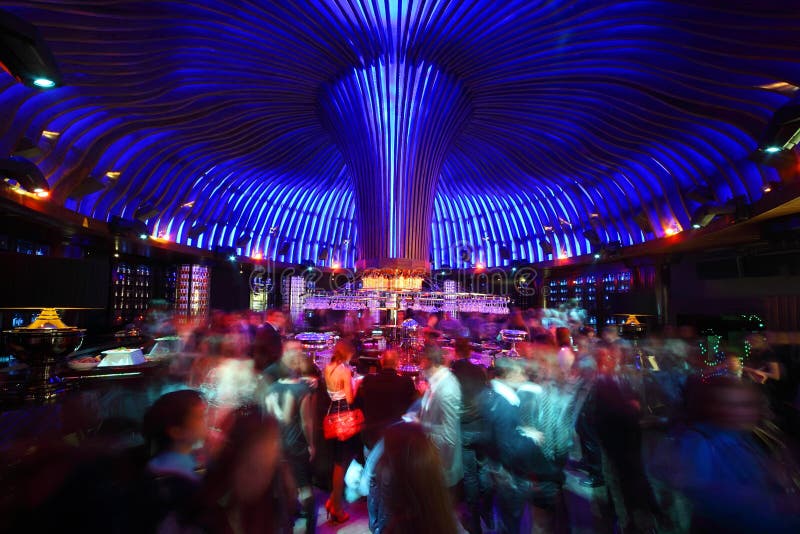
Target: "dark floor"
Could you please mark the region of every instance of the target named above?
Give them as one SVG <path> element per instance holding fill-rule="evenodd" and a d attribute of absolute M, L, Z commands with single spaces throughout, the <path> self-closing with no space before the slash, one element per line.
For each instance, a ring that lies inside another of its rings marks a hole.
<path fill-rule="evenodd" d="M 568 512 L 571 522 L 571 532 L 578 534 L 600 533 L 611 532 L 608 514 L 605 510 L 606 506 L 606 487 L 590 488 L 580 485 L 580 480 L 586 476 L 578 471 L 568 470 L 566 483 Z M 322 534 L 369 534 L 369 522 L 365 498 L 347 505 L 346 509 L 350 516 L 349 522 L 338 524 L 328 521 L 323 504 L 328 495 L 320 492 L 317 499 L 320 504 L 318 511 L 318 532 Z M 523 527 L 523 532 L 531 532 L 530 517 L 526 514 Z M 300 520 L 295 527 L 295 533 L 304 533 L 304 521 Z M 596 513 L 592 513 L 594 505 Z M 485 533 L 492 534 L 492 530 Z"/>

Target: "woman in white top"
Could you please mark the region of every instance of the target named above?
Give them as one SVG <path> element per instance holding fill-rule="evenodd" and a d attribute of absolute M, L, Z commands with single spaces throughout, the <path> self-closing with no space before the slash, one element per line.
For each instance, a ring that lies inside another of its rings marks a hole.
<path fill-rule="evenodd" d="M 343 340 L 338 342 L 334 348 L 332 357 L 324 372 L 324 378 L 331 401 L 329 413 L 348 410 L 354 399 L 353 376 L 349 363 L 355 352 L 354 347 L 347 341 Z M 335 522 L 339 523 L 349 520 L 349 515 L 343 509 L 344 476 L 349 463 L 355 455 L 356 447 L 354 441 L 357 437 L 347 441 L 330 440 L 333 453 L 332 493 L 326 504 L 326 510 L 330 518 Z"/>

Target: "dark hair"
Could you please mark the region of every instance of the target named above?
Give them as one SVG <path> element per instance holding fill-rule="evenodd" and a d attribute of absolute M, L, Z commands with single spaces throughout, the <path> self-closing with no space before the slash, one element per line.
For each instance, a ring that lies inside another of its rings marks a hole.
<path fill-rule="evenodd" d="M 449 534 L 457 532 L 450 496 L 444 480 L 444 474 L 439 454 L 435 446 L 419 424 L 402 423 L 388 428 L 384 436 L 384 451 L 376 468 L 376 475 L 388 513 L 387 524 L 383 532 L 390 533 L 424 532 Z"/>
<path fill-rule="evenodd" d="M 467 358 L 471 356 L 472 350 L 471 343 L 469 339 L 464 337 L 458 337 L 455 342 L 455 350 L 456 356 L 462 358 Z"/>
<path fill-rule="evenodd" d="M 495 373 L 496 377 L 501 379 L 505 378 L 514 371 L 520 371 L 524 372 L 524 368 L 522 362 L 516 359 L 502 357 L 496 359 L 494 363 Z"/>
<path fill-rule="evenodd" d="M 430 361 L 432 365 L 437 366 L 441 366 L 444 361 L 444 357 L 442 349 L 438 345 L 434 344 L 427 344 L 424 349 L 422 357 L 426 358 Z"/>
<path fill-rule="evenodd" d="M 556 338 L 557 343 L 559 347 L 567 346 L 571 344 L 571 336 L 569 328 L 563 327 L 558 327 L 555 332 Z"/>
<path fill-rule="evenodd" d="M 179 427 L 185 423 L 192 409 L 205 402 L 203 396 L 195 390 L 186 389 L 171 392 L 163 395 L 148 409 L 144 416 L 142 428 L 142 433 L 149 446 L 151 454 L 155 454 L 169 448 L 172 444 L 172 439 L 169 435 L 170 428 Z"/>

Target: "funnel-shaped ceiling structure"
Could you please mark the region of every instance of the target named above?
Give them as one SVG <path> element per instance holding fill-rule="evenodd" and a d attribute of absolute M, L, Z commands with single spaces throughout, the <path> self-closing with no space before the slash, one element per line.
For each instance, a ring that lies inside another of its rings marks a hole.
<path fill-rule="evenodd" d="M 0 157 L 9 157 L 24 137 L 39 145 L 32 158 L 49 183 L 50 201 L 99 219 L 146 217 L 148 231 L 197 248 L 240 247 L 239 252 L 290 262 L 335 265 L 498 265 L 547 259 L 542 242 L 557 256 L 587 254 L 599 243 L 633 244 L 690 228 L 691 215 L 702 205 L 691 192 L 704 191 L 713 204 L 756 200 L 778 172 L 749 158 L 774 111 L 792 99 L 791 86 L 800 85 L 800 10 L 787 1 L 736 2 L 684 0 L 602 1 L 457 1 L 287 0 L 278 2 L 85 0 L 79 3 L 10 1 L 0 7 L 37 26 L 58 61 L 64 85 L 47 91 L 25 86 L 0 71 Z"/>
<path fill-rule="evenodd" d="M 361 260 L 357 265 L 369 268 L 427 268 L 430 250 L 431 225 L 437 182 L 454 139 L 469 119 L 470 107 L 463 86 L 431 65 L 408 65 L 400 58 L 381 58 L 372 65 L 354 70 L 327 90 L 321 99 L 325 119 L 344 157 L 354 185 Z"/>

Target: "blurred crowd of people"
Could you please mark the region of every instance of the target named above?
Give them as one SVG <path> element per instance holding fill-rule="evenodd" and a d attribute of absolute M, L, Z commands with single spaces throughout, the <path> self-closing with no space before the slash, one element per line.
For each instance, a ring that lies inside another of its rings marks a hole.
<path fill-rule="evenodd" d="M 412 319 L 419 325 L 414 352 L 389 344 L 370 373 L 358 374 L 363 338 L 375 325 L 357 314 L 318 313 L 307 321 L 316 330 L 335 330 L 339 338 L 329 359 L 320 367 L 296 339 L 290 318 L 283 311 L 213 313 L 207 322 L 188 328 L 161 315 L 147 326 L 153 335 L 179 334 L 184 342 L 184 372 L 181 384 L 151 403 L 138 429 L 142 439 L 117 448 L 101 445 L 57 449 L 62 459 L 28 496 L 24 484 L 14 485 L 17 514 L 3 520 L 10 528 L 31 531 L 55 528 L 85 532 L 237 533 L 316 531 L 318 509 L 324 505 L 327 522 L 348 523 L 348 502 L 365 497 L 373 533 L 438 532 L 570 532 L 569 484 L 579 484 L 602 504 L 593 507 L 598 532 L 800 532 L 800 471 L 797 466 L 798 412 L 798 346 L 775 343 L 767 333 L 752 333 L 746 337 L 746 353 L 723 345 L 716 352 L 690 328 L 669 329 L 638 339 L 624 339 L 615 325 L 598 332 L 583 323 L 584 315 L 573 309 L 557 313 L 539 310 L 514 311 L 508 316 L 405 313 L 398 322 Z M 323 438 L 323 418 L 353 409 L 361 410 L 365 420 L 360 433 L 344 441 Z M 500 331 L 523 332 L 526 340 L 504 347 Z M 402 372 L 400 362 L 417 363 L 418 374 Z M 15 466 L 18 478 L 34 472 L 36 468 Z"/>

